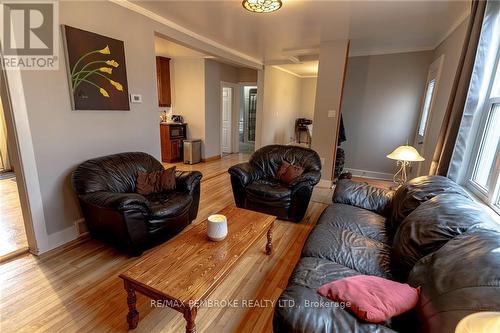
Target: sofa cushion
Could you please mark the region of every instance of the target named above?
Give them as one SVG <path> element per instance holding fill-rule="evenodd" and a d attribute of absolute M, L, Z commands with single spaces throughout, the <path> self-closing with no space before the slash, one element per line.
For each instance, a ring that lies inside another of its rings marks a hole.
<path fill-rule="evenodd" d="M 283 161 L 280 166 L 276 174 L 276 179 L 285 184 L 290 184 L 304 172 L 304 168 L 298 165 L 293 165 L 285 161 Z"/>
<path fill-rule="evenodd" d="M 338 302 L 345 302 L 350 306 L 346 307 L 351 313 L 355 314 L 358 318 L 368 322 L 377 323 L 385 322 L 391 318 L 409 311 L 415 307 L 419 297 L 419 290 L 405 284 L 374 276 L 364 275 L 357 275 L 330 282 L 318 288 L 318 293 L 323 296 Z"/>
<path fill-rule="evenodd" d="M 273 328 L 274 332 L 304 332 L 324 333 L 343 332 L 366 333 L 394 333 L 395 331 L 383 325 L 368 323 L 360 321 L 353 315 L 347 311 L 343 305 L 328 299 L 320 295 L 313 289 L 299 285 L 294 284 L 290 284 L 281 295 L 276 304 L 273 321 Z"/>
<path fill-rule="evenodd" d="M 288 281 L 291 283 L 304 286 L 309 288 L 316 289 L 329 282 L 356 275 L 359 275 L 360 273 L 352 269 L 345 266 L 326 259 L 314 257 L 301 257 Z"/>
<path fill-rule="evenodd" d="M 334 204 L 327 207 L 323 212 L 317 223 L 318 225 L 322 224 L 352 231 L 366 237 L 380 242 L 387 243 L 388 239 L 386 231 L 386 218 L 378 214 L 372 212 L 368 210 L 345 204 Z"/>
<path fill-rule="evenodd" d="M 176 167 L 174 166 L 167 169 L 149 172 L 144 172 L 140 171 L 137 173 L 136 186 L 136 192 L 142 195 L 148 195 L 154 193 L 159 193 L 174 190 L 176 185 L 175 171 Z"/>
<path fill-rule="evenodd" d="M 458 236 L 448 242 L 438 250 L 418 261 L 410 273 L 408 283 L 413 286 L 421 286 L 421 297 L 417 306 L 417 312 L 422 331 L 434 333 L 448 332 L 452 333 L 460 320 L 469 314 L 480 311 L 500 311 L 500 232 L 477 229 Z"/>
<path fill-rule="evenodd" d="M 446 177 L 433 175 L 434 176 L 424 176 L 412 179 L 405 184 L 399 187 L 393 196 L 391 208 L 391 214 L 389 222 L 390 231 L 395 232 L 400 223 L 414 210 L 422 203 L 434 197 L 439 194 L 444 193 L 452 194 L 453 193 L 461 195 L 465 197 L 469 197 L 463 189 L 453 181 Z"/>
<path fill-rule="evenodd" d="M 365 183 L 355 182 L 349 179 L 342 179 L 337 182 L 332 199 L 334 203 L 339 203 L 346 204 L 366 209 L 381 214 L 386 214 L 389 210 L 391 201 L 395 191 L 375 187 Z"/>
<path fill-rule="evenodd" d="M 281 200 L 291 196 L 291 189 L 288 187 L 282 184 L 276 179 L 261 179 L 254 181 L 245 188 L 247 195 L 252 196 L 264 201 L 268 200 L 272 201 L 277 200 Z"/>
<path fill-rule="evenodd" d="M 150 215 L 151 223 L 155 220 L 159 220 L 177 216 L 181 213 L 189 209 L 193 199 L 188 193 L 176 192 L 165 192 L 161 193 L 156 193 L 146 196 L 149 202 Z"/>
<path fill-rule="evenodd" d="M 496 230 L 500 230 L 500 226 L 491 220 L 491 217 L 481 207 L 471 200 L 459 194 L 441 194 L 423 203 L 404 219 L 397 231 L 394 237 L 392 249 L 397 266 L 402 278 L 406 276 L 416 262 L 425 256 L 437 250 L 450 240 L 459 235 L 478 228 Z"/>
<path fill-rule="evenodd" d="M 304 246 L 302 253 L 302 257 L 313 257 L 327 259 L 355 270 L 363 274 L 374 275 L 387 278 L 391 278 L 390 248 L 387 244 L 374 240 L 352 231 L 324 224 L 320 224 L 315 227 L 309 236 Z"/>

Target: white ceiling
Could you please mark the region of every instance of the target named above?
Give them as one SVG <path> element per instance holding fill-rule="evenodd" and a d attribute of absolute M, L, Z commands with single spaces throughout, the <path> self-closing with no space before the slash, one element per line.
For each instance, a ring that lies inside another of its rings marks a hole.
<path fill-rule="evenodd" d="M 257 14 L 246 11 L 241 4 L 241 0 L 207 1 L 134 1 L 134 3 L 213 41 L 267 63 L 286 63 L 294 52 L 298 55 L 317 53 L 320 41 L 351 38 L 351 55 L 388 53 L 432 49 L 461 22 L 467 17 L 470 5 L 470 1 L 409 1 L 405 0 L 393 1 L 345 1 L 283 0 L 283 7 L 279 11 L 268 14 Z"/>

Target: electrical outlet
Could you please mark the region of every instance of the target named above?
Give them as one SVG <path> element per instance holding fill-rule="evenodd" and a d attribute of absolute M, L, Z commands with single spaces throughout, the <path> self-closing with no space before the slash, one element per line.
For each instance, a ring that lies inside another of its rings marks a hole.
<path fill-rule="evenodd" d="M 336 112 L 337 114 L 336 110 L 329 110 L 328 113 L 328 117 L 331 118 L 335 118 L 336 116 Z"/>
<path fill-rule="evenodd" d="M 320 160 L 322 167 L 325 163 L 325 158 L 324 157 L 320 157 Z"/>

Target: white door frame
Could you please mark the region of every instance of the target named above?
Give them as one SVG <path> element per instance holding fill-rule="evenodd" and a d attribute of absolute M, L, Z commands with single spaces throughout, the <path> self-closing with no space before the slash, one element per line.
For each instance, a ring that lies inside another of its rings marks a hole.
<path fill-rule="evenodd" d="M 237 153 L 239 150 L 239 146 L 234 144 L 235 140 L 234 139 L 237 134 L 237 121 L 239 112 L 240 94 L 240 84 L 224 81 L 220 81 L 220 95 L 219 99 L 220 103 L 219 122 L 220 130 L 219 128 L 220 138 L 219 143 L 220 151 L 220 155 L 223 156 L 222 147 L 222 115 L 223 109 L 222 98 L 223 88 L 231 88 L 232 90 L 231 117 L 230 121 L 231 125 L 230 152 L 231 153 Z"/>

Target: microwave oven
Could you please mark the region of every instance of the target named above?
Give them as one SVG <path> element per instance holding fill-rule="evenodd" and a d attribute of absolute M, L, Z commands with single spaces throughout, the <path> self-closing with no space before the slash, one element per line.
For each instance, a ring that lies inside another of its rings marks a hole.
<path fill-rule="evenodd" d="M 186 138 L 185 137 L 185 125 L 170 125 L 169 128 L 170 139 Z"/>

